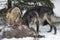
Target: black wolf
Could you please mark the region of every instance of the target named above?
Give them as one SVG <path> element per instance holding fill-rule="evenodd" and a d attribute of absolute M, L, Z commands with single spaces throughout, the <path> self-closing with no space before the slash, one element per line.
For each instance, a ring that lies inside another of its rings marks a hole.
<path fill-rule="evenodd" d="M 32 9 L 36 11 L 36 14 L 37 12 L 41 23 L 42 20 L 43 24 L 44 25 L 48 25 L 46 24 L 50 25 L 50 30 L 47 32 L 51 32 L 53 27 L 54 29 L 54 34 L 56 34 L 56 28 L 54 24 L 53 23 L 54 18 L 53 20 L 54 16 L 54 13 L 52 8 L 44 6 L 37 6 L 33 8 Z M 39 28 L 38 29 L 39 31 Z"/>
<path fill-rule="evenodd" d="M 54 34 L 56 34 L 56 28 L 53 23 L 53 20 L 52 20 L 54 17 L 54 13 L 52 8 L 44 6 L 36 6 L 34 7 L 30 8 L 32 9 L 28 9 L 22 18 L 23 20 L 23 24 L 27 25 L 29 28 L 29 23 L 31 22 L 33 18 L 36 18 L 36 22 L 37 30 L 37 34 L 39 31 L 39 22 L 42 22 L 44 26 L 45 25 L 48 25 L 46 24 L 50 25 L 50 30 L 47 32 L 51 32 L 53 27 L 54 29 Z"/>

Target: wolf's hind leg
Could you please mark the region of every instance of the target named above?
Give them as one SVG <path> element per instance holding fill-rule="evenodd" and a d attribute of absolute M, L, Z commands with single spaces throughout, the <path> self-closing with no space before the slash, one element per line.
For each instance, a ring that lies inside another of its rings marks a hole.
<path fill-rule="evenodd" d="M 50 30 L 47 32 L 51 32 L 52 30 L 53 27 L 54 29 L 54 34 L 56 34 L 56 30 L 57 30 L 52 21 L 53 20 L 50 21 L 47 17 L 47 22 L 48 22 L 50 26 Z"/>

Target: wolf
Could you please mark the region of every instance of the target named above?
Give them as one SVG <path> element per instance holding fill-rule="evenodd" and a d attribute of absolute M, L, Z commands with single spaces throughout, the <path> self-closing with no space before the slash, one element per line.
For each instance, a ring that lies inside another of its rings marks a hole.
<path fill-rule="evenodd" d="M 23 17 L 21 18 L 24 20 L 23 23 L 24 24 L 28 26 L 29 28 L 29 23 L 31 22 L 33 18 L 36 18 L 36 23 L 35 21 L 36 25 L 37 29 L 36 27 L 37 31 L 36 29 L 37 33 L 40 33 L 39 32 L 39 25 L 41 21 L 43 25 L 47 25 L 47 23 L 50 27 L 50 30 L 47 32 L 51 32 L 53 27 L 54 29 L 54 33 L 55 35 L 57 30 L 54 24 L 53 23 L 54 13 L 52 8 L 44 6 L 36 6 L 34 7 L 33 7 L 27 10 Z M 39 34 L 36 35 L 38 36 Z"/>
<path fill-rule="evenodd" d="M 53 23 L 55 14 L 54 13 L 52 8 L 51 7 L 41 6 L 37 6 L 32 9 L 35 10 L 39 17 L 40 22 L 44 23 L 43 24 L 43 25 L 47 25 L 47 23 L 50 27 L 50 30 L 47 32 L 51 32 L 53 27 L 54 29 L 54 34 L 56 34 L 56 30 L 57 30 L 54 24 Z"/>
<path fill-rule="evenodd" d="M 21 16 L 21 12 L 19 8 L 17 7 L 12 8 L 8 9 L 8 10 L 6 14 L 7 21 L 8 27 L 10 25 L 11 26 L 16 25 L 20 25 L 22 21 Z"/>

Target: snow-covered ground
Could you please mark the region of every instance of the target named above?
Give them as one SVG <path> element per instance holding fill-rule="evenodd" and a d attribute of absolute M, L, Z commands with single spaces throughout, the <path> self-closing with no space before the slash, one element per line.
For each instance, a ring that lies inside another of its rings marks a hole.
<path fill-rule="evenodd" d="M 54 35 L 50 33 L 43 33 L 45 36 L 45 38 L 38 38 L 38 40 L 60 40 L 60 32 L 58 31 L 59 32 L 55 35 Z M 31 37 L 27 37 L 25 38 L 11 38 L 9 39 L 5 38 L 1 40 L 33 40 L 35 39 Z"/>
<path fill-rule="evenodd" d="M 57 28 L 57 34 L 55 35 L 52 33 L 55 31 L 53 31 L 49 33 L 47 32 L 49 29 L 49 25 L 44 26 L 40 25 L 40 33 L 38 34 L 42 35 L 46 35 L 45 36 L 44 38 L 37 38 L 37 40 L 60 40 L 60 26 L 59 28 L 60 25 L 56 26 Z M 25 37 L 23 38 L 8 38 L 10 39 L 6 38 L 1 39 L 3 40 L 35 40 L 35 38 L 31 37 Z M 34 23 L 32 26 L 30 24 L 31 27 L 35 28 L 36 27 Z"/>

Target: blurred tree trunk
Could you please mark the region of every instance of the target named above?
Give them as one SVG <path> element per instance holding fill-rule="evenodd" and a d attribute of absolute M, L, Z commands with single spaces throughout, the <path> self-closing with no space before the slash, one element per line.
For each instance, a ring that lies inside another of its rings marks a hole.
<path fill-rule="evenodd" d="M 8 5 L 8 9 L 12 7 L 12 0 L 7 0 Z"/>

